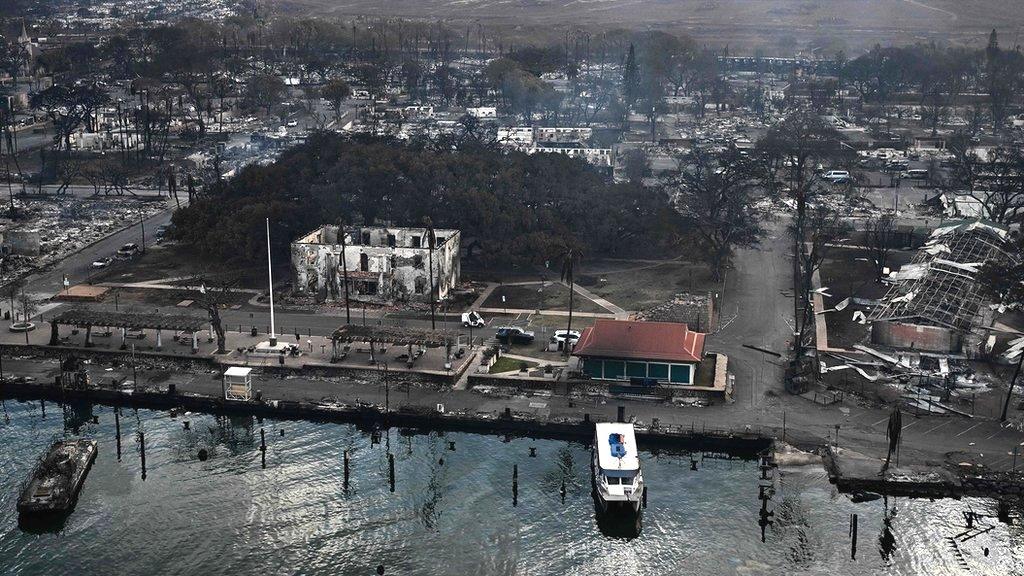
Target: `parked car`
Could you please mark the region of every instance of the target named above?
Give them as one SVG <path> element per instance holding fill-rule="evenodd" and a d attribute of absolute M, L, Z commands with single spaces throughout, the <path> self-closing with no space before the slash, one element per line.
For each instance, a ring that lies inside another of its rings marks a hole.
<path fill-rule="evenodd" d="M 565 349 L 567 345 L 571 350 L 578 343 L 581 333 L 577 331 L 569 331 L 562 329 L 564 330 L 556 330 L 549 339 L 549 345 L 548 349 L 551 351 L 561 351 Z"/>
<path fill-rule="evenodd" d="M 848 183 L 850 180 L 850 173 L 845 170 L 830 170 L 822 177 L 826 180 L 834 184 L 839 184 Z"/>
<path fill-rule="evenodd" d="M 470 311 L 461 314 L 461 322 L 464 327 L 469 327 L 480 328 L 486 325 L 485 321 L 477 311 Z"/>
<path fill-rule="evenodd" d="M 902 177 L 907 179 L 924 180 L 928 178 L 928 169 L 909 169 L 903 173 Z"/>
<path fill-rule="evenodd" d="M 137 244 L 133 243 L 127 243 L 117 250 L 117 255 L 124 257 L 129 257 L 133 256 L 139 252 L 139 248 Z"/>
<path fill-rule="evenodd" d="M 499 327 L 496 332 L 496 337 L 498 341 L 507 344 L 529 344 L 533 342 L 535 338 L 534 332 L 527 331 L 519 327 Z"/>
<path fill-rule="evenodd" d="M 568 340 L 574 344 L 579 340 L 581 333 L 574 330 L 569 331 L 567 330 L 556 330 L 551 337 L 551 342 L 563 342 Z"/>
<path fill-rule="evenodd" d="M 100 269 L 108 267 L 109 265 L 113 263 L 113 258 L 109 257 L 101 257 L 91 263 L 92 268 Z"/>

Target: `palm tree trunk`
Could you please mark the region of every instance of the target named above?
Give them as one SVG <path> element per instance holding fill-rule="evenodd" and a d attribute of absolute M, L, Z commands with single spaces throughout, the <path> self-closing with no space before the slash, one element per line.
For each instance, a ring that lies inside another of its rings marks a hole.
<path fill-rule="evenodd" d="M 565 356 L 569 357 L 570 339 L 572 323 L 573 304 L 574 286 L 574 280 L 571 274 L 569 277 L 569 288 L 570 292 L 569 297 L 569 310 L 567 328 L 566 336 L 564 341 L 563 350 Z"/>

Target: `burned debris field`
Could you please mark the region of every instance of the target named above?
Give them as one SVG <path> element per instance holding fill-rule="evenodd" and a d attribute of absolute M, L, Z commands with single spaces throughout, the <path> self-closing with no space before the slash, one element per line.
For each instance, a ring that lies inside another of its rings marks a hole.
<path fill-rule="evenodd" d="M 593 0 L 481 1 L 177 0 L 11 0 L 0 4 L 0 433 L 0 573 L 23 576 L 47 573 L 560 574 L 1015 574 L 1024 571 L 1024 343 L 1024 59 L 1018 35 L 1024 16 L 1014 2 L 931 0 Z"/>

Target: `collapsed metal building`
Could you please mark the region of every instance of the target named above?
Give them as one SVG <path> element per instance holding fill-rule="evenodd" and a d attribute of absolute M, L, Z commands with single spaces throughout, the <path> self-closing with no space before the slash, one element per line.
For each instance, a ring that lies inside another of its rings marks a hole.
<path fill-rule="evenodd" d="M 975 329 L 991 324 L 991 312 L 977 276 L 984 262 L 1005 260 L 1011 257 L 1006 250 L 1008 228 L 982 220 L 965 220 L 946 223 L 935 229 L 912 262 L 890 276 L 893 284 L 871 316 L 871 343 L 890 347 L 937 353 L 956 353 L 973 349 L 981 338 Z"/>

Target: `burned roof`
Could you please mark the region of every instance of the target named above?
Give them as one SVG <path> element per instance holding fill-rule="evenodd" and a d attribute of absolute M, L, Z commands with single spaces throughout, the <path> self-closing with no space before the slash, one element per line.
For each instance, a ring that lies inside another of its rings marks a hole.
<path fill-rule="evenodd" d="M 116 312 L 112 311 L 81 309 L 70 309 L 62 312 L 49 321 L 59 324 L 78 326 L 96 326 L 145 329 L 178 330 L 189 332 L 196 332 L 202 329 L 208 321 L 205 317 L 198 316 L 151 313 Z"/>
<path fill-rule="evenodd" d="M 910 264 L 894 276 L 898 279 L 871 316 L 870 320 L 895 321 L 943 327 L 962 332 L 968 332 L 979 322 L 986 300 L 981 291 L 977 275 L 982 265 L 988 260 L 1004 260 L 1010 257 L 1005 249 L 1008 230 L 1002 226 L 981 220 L 966 220 L 946 223 L 933 231 L 929 240 L 921 249 Z"/>
<path fill-rule="evenodd" d="M 457 338 L 457 333 L 453 331 L 421 329 L 396 326 L 368 326 L 348 324 L 340 327 L 333 332 L 331 340 L 350 342 L 378 342 L 396 345 L 419 345 L 431 347 L 439 347 L 454 344 Z"/>

